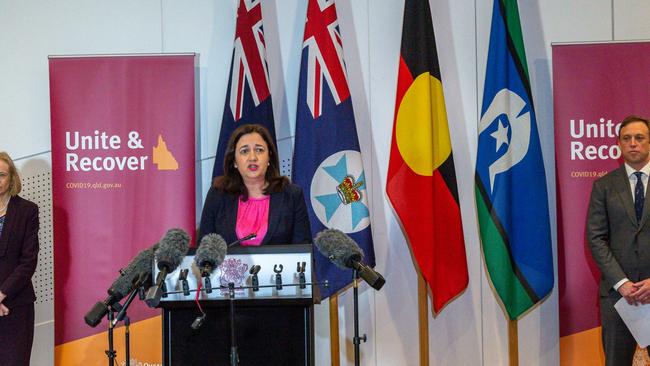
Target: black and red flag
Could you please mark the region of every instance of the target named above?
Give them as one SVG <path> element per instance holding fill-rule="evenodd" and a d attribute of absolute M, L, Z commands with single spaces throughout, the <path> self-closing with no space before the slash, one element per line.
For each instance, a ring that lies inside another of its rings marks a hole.
<path fill-rule="evenodd" d="M 468 274 L 455 171 L 450 137 L 431 14 L 428 0 L 406 0 L 405 5 L 396 97 L 396 104 L 386 190 L 393 207 L 399 219 L 419 268 L 432 293 L 434 309 L 436 313 L 468 286 Z"/>

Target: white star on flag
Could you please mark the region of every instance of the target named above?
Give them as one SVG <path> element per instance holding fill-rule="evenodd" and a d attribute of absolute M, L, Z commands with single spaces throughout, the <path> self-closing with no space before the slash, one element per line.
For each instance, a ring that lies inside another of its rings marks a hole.
<path fill-rule="evenodd" d="M 497 130 L 490 134 L 492 137 L 496 139 L 496 151 L 498 151 L 500 147 L 504 144 L 508 145 L 508 132 L 509 128 L 508 127 L 503 125 L 501 119 L 499 119 L 498 122 L 498 126 Z"/>

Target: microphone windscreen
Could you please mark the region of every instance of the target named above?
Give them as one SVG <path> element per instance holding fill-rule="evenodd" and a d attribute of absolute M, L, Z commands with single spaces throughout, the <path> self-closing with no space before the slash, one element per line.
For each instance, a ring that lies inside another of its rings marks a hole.
<path fill-rule="evenodd" d="M 138 255 L 132 259 L 130 263 L 122 271 L 122 275 L 114 281 L 108 292 L 118 298 L 118 301 L 131 291 L 135 280 L 143 273 L 151 273 L 153 264 L 154 254 L 154 248 L 147 248 L 138 253 Z"/>
<path fill-rule="evenodd" d="M 169 272 L 171 272 L 179 266 L 187 252 L 189 248 L 190 237 L 183 229 L 169 229 L 160 242 L 158 248 L 155 252 L 155 258 L 158 264 L 158 268 L 161 270 L 166 266 Z"/>
<path fill-rule="evenodd" d="M 225 257 L 227 250 L 227 244 L 221 236 L 215 233 L 211 233 L 206 235 L 202 238 L 194 258 L 196 265 L 200 268 L 208 264 L 214 269 L 222 263 Z"/>
<path fill-rule="evenodd" d="M 322 254 L 330 259 L 334 264 L 343 269 L 350 268 L 351 266 L 350 260 L 353 259 L 360 262 L 363 257 L 363 252 L 359 246 L 347 235 L 339 230 L 335 229 L 325 229 L 317 234 L 314 240 L 315 245 Z"/>
<path fill-rule="evenodd" d="M 189 247 L 190 236 L 182 229 L 178 228 L 174 228 L 168 230 L 161 240 L 159 246 L 170 246 L 175 248 L 178 250 L 186 253 Z"/>

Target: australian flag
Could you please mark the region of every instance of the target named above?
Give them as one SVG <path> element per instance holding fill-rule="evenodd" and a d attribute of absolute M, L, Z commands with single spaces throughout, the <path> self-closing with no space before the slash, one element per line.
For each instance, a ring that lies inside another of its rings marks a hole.
<path fill-rule="evenodd" d="M 366 180 L 363 167 L 343 55 L 342 43 L 334 1 L 309 0 L 305 26 L 299 86 L 292 180 L 305 189 L 312 232 L 314 236 L 323 229 L 334 228 L 346 233 L 361 247 L 365 255 L 363 262 L 374 268 L 375 259 L 371 233 Z M 321 285 L 321 298 L 328 297 L 352 282 L 352 271 L 339 269 L 328 258 L 315 251 L 316 276 L 319 281 L 329 280 L 330 286 L 326 288 Z"/>
<path fill-rule="evenodd" d="M 261 0 L 239 0 L 235 36 L 231 66 L 225 105 L 212 177 L 223 175 L 223 162 L 228 140 L 233 131 L 242 124 L 255 123 L 263 125 L 270 131 L 275 141 L 275 131 L 268 70 L 266 60 L 261 5 Z"/>

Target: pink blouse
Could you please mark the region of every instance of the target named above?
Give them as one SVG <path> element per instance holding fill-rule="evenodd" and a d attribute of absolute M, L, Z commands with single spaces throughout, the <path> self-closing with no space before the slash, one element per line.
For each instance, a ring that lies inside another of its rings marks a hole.
<path fill-rule="evenodd" d="M 238 201 L 238 208 L 236 224 L 236 232 L 237 238 L 242 238 L 252 233 L 256 233 L 257 236 L 253 239 L 241 242 L 241 246 L 259 246 L 267 233 L 268 227 L 268 216 L 269 212 L 270 196 L 265 196 L 261 198 L 250 198 L 245 202 L 240 199 Z"/>

